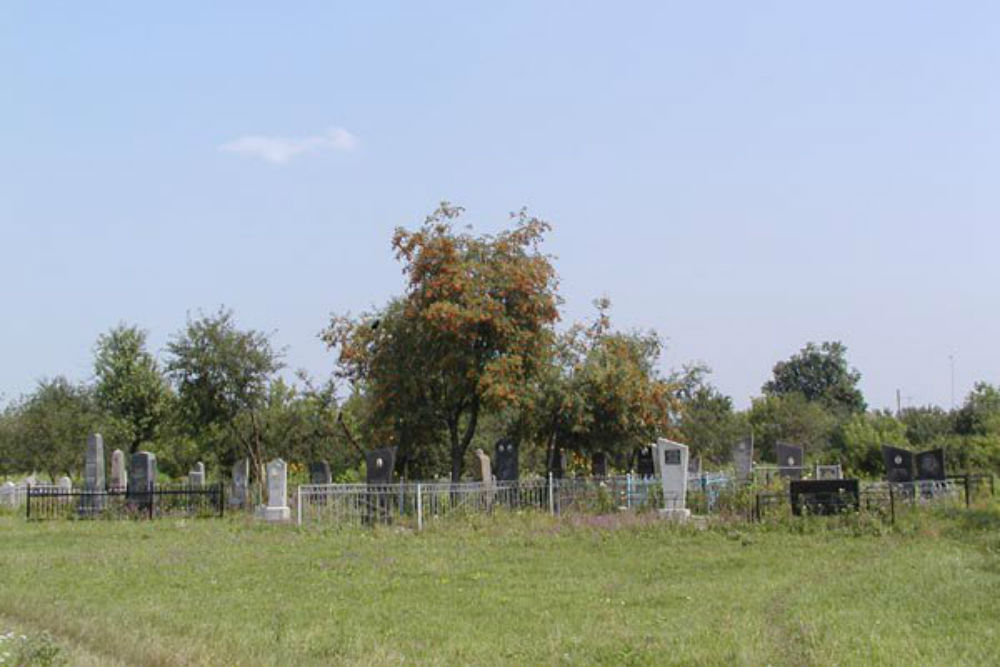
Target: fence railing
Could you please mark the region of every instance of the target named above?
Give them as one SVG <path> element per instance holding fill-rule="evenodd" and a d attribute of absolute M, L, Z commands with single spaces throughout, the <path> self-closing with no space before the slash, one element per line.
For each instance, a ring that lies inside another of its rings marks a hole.
<path fill-rule="evenodd" d="M 218 484 L 195 486 L 172 484 L 168 485 L 154 485 L 147 489 L 128 488 L 98 489 L 27 486 L 24 503 L 26 516 L 29 520 L 62 519 L 102 519 L 153 518 L 169 516 L 222 516 L 224 511 L 224 488 Z"/>

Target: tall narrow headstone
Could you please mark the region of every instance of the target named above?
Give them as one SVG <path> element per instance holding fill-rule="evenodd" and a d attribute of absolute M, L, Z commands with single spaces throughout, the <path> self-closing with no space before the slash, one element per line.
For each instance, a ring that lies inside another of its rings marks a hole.
<path fill-rule="evenodd" d="M 886 445 L 882 446 L 883 461 L 886 469 L 886 480 L 893 483 L 908 483 L 913 481 L 913 453 L 904 449 Z"/>
<path fill-rule="evenodd" d="M 803 471 L 804 452 L 802 447 L 786 443 L 778 442 L 776 445 L 776 458 L 779 475 L 791 479 L 797 480 L 801 479 Z"/>
<path fill-rule="evenodd" d="M 655 473 L 655 465 L 653 447 L 642 447 L 638 450 L 637 454 L 636 471 L 639 477 L 653 477 Z"/>
<path fill-rule="evenodd" d="M 489 456 L 484 453 L 482 449 L 476 449 L 475 454 L 477 461 L 476 472 L 479 481 L 491 485 L 493 480 L 492 475 L 491 462 Z"/>
<path fill-rule="evenodd" d="M 90 491 L 105 491 L 105 453 L 102 435 L 94 433 L 88 439 L 86 453 L 84 477 L 84 488 Z"/>
<path fill-rule="evenodd" d="M 744 438 L 734 444 L 731 451 L 736 473 L 737 479 L 741 481 L 745 481 L 751 478 L 753 470 L 753 442 L 751 438 Z"/>
<path fill-rule="evenodd" d="M 518 444 L 514 439 L 502 438 L 495 443 L 496 477 L 498 481 L 517 481 L 519 478 L 518 455 Z"/>
<path fill-rule="evenodd" d="M 280 458 L 268 463 L 266 467 L 267 491 L 267 505 L 258 508 L 257 513 L 258 517 L 270 522 L 287 521 L 290 517 L 290 509 L 287 497 L 287 464 Z"/>
<path fill-rule="evenodd" d="M 127 497 L 130 503 L 140 511 L 146 511 L 152 507 L 154 490 L 157 476 L 157 462 L 156 457 L 152 452 L 140 451 L 131 455 L 129 475 L 129 484 Z"/>
<path fill-rule="evenodd" d="M 188 475 L 188 485 L 193 488 L 200 488 L 204 486 L 205 482 L 205 469 L 204 462 L 197 462 Z"/>
<path fill-rule="evenodd" d="M 128 476 L 125 461 L 125 455 L 123 451 L 119 449 L 115 449 L 112 453 L 111 462 L 110 489 L 113 491 L 124 491 L 128 485 Z"/>
<path fill-rule="evenodd" d="M 661 438 L 657 441 L 655 448 L 664 499 L 664 507 L 660 512 L 661 516 L 683 520 L 690 516 L 690 512 L 686 507 L 686 496 L 687 488 L 689 451 L 686 445 Z"/>
<path fill-rule="evenodd" d="M 940 481 L 944 481 L 946 477 L 944 450 L 939 448 L 918 453 L 915 457 L 916 476 L 917 480 Z"/>
<path fill-rule="evenodd" d="M 608 455 L 604 452 L 596 452 L 592 455 L 591 466 L 591 474 L 595 477 L 602 478 L 607 476 L 608 464 Z"/>
<path fill-rule="evenodd" d="M 105 453 L 103 439 L 100 434 L 95 433 L 89 436 L 87 443 L 84 472 L 83 491 L 79 500 L 79 513 L 83 516 L 93 515 L 100 512 L 104 509 L 106 501 L 105 466 Z"/>
<path fill-rule="evenodd" d="M 366 480 L 368 485 L 386 485 L 392 483 L 392 475 L 395 463 L 396 448 L 392 447 L 388 447 L 370 451 L 366 453 Z"/>
<path fill-rule="evenodd" d="M 249 467 L 249 459 L 244 458 L 239 460 L 233 465 L 232 472 L 232 485 L 229 496 L 229 505 L 233 507 L 246 507 L 248 500 L 247 495 L 248 489 Z"/>
<path fill-rule="evenodd" d="M 330 467 L 328 462 L 324 460 L 311 462 L 309 466 L 310 484 L 317 484 L 324 485 L 332 483 L 332 477 Z"/>

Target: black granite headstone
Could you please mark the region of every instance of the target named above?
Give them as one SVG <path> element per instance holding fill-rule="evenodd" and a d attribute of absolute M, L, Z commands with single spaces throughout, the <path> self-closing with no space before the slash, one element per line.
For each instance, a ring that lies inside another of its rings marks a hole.
<path fill-rule="evenodd" d="M 131 455 L 127 497 L 129 502 L 141 510 L 149 509 L 153 501 L 153 491 L 156 483 L 157 473 L 157 462 L 155 454 L 145 451 L 139 451 Z"/>
<path fill-rule="evenodd" d="M 908 483 L 913 481 L 913 453 L 907 450 L 887 445 L 883 445 L 882 449 L 883 459 L 886 470 L 886 478 L 889 482 L 898 483 Z"/>
<path fill-rule="evenodd" d="M 518 443 L 512 439 L 506 438 L 500 438 L 495 445 L 495 456 L 496 466 L 494 474 L 497 481 L 517 481 L 519 477 Z"/>
<path fill-rule="evenodd" d="M 944 481 L 946 477 L 944 453 L 944 449 L 935 449 L 918 453 L 915 457 L 916 471 L 916 478 L 919 480 L 925 480 Z"/>
<path fill-rule="evenodd" d="M 787 478 L 796 480 L 801 479 L 804 456 L 803 448 L 786 443 L 778 442 L 776 445 L 776 459 L 779 475 Z"/>
<path fill-rule="evenodd" d="M 637 452 L 636 473 L 641 477 L 652 477 L 655 473 L 654 453 L 651 447 L 642 447 Z"/>
<path fill-rule="evenodd" d="M 799 516 L 805 511 L 811 514 L 827 515 L 840 513 L 846 510 L 858 510 L 860 504 L 859 481 L 855 479 L 847 480 L 795 480 L 790 482 L 790 498 L 793 515 Z"/>
<path fill-rule="evenodd" d="M 309 464 L 309 472 L 310 484 L 328 484 L 332 483 L 332 477 L 329 463 L 324 460 L 319 461 L 315 461 Z"/>
<path fill-rule="evenodd" d="M 607 477 L 607 467 L 608 457 L 605 452 L 595 452 L 592 456 L 591 467 L 592 476 L 597 477 Z"/>
<path fill-rule="evenodd" d="M 366 480 L 369 485 L 383 485 L 392 483 L 392 476 L 395 464 L 396 447 L 388 447 L 370 451 L 366 453 Z"/>

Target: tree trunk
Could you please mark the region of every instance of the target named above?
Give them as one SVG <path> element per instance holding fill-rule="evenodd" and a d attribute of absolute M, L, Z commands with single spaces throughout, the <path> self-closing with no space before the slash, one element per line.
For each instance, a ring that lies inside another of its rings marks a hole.
<path fill-rule="evenodd" d="M 459 431 L 460 411 L 448 420 L 449 433 L 451 444 L 451 455 L 452 462 L 451 480 L 453 484 L 459 482 L 463 468 L 465 454 L 475 434 L 477 426 L 480 404 L 478 398 L 474 398 L 469 408 L 469 416 L 464 433 L 460 436 Z"/>

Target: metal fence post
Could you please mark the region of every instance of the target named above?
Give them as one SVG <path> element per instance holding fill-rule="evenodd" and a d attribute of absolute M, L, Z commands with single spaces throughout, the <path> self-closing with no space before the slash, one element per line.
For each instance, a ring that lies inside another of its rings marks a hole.
<path fill-rule="evenodd" d="M 626 479 L 626 508 L 631 510 L 632 490 L 632 474 L 627 472 Z"/>
<path fill-rule="evenodd" d="M 967 473 L 964 477 L 965 497 L 965 502 L 966 508 L 970 508 L 970 481 L 969 476 Z"/>
<path fill-rule="evenodd" d="M 895 517 L 894 488 L 892 482 L 889 482 L 889 489 L 890 511 L 890 521 L 891 525 L 895 525 Z"/>
<path fill-rule="evenodd" d="M 423 529 L 422 486 L 423 485 L 417 483 L 416 488 L 416 502 L 417 524 L 418 532 Z"/>
<path fill-rule="evenodd" d="M 26 483 L 25 487 L 26 499 L 26 519 L 30 520 L 31 516 L 31 495 L 30 491 L 31 489 L 30 484 Z"/>
<path fill-rule="evenodd" d="M 297 497 L 296 501 L 297 507 L 297 525 L 300 526 L 302 525 L 302 488 L 300 484 L 297 488 Z"/>
<path fill-rule="evenodd" d="M 549 506 L 550 513 L 554 515 L 555 513 L 555 502 L 554 493 L 553 474 L 550 472 L 548 475 Z"/>

